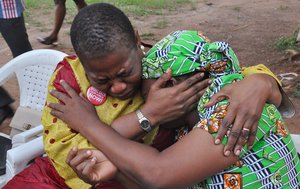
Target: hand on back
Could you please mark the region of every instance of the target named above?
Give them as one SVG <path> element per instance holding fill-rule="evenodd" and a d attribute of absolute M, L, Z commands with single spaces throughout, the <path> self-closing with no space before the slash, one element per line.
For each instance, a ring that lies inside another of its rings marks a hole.
<path fill-rule="evenodd" d="M 80 128 L 84 127 L 85 126 L 94 121 L 99 121 L 95 108 L 81 93 L 80 96 L 68 85 L 66 81 L 61 81 L 61 84 L 67 93 L 69 95 L 67 95 L 56 90 L 50 91 L 51 95 L 52 95 L 62 102 L 62 103 L 58 104 L 54 103 L 49 103 L 48 106 L 52 109 L 51 114 L 56 117 L 68 124 L 68 126 L 77 131 L 80 132 Z"/>
<path fill-rule="evenodd" d="M 224 155 L 228 156 L 229 154 L 233 152 L 237 155 L 239 155 L 244 145 L 247 144 L 250 149 L 254 143 L 256 132 L 258 128 L 258 122 L 261 116 L 262 111 L 265 104 L 272 94 L 270 94 L 270 79 L 275 80 L 272 78 L 264 74 L 254 74 L 247 77 L 240 81 L 225 87 L 219 92 L 211 98 L 211 100 L 207 103 L 206 107 L 212 106 L 212 105 L 225 98 L 229 100 L 230 104 L 228 107 L 226 116 L 222 121 L 220 128 L 215 138 L 215 143 L 220 144 L 226 134 L 228 135 L 228 140 L 225 146 L 224 151 Z M 229 128 L 232 124 L 232 127 L 229 132 Z"/>

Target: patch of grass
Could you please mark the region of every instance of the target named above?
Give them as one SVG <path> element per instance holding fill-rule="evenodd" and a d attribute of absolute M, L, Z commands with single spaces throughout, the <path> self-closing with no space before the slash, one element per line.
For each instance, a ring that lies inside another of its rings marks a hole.
<path fill-rule="evenodd" d="M 162 14 L 162 10 L 146 9 L 143 8 L 138 6 L 132 5 L 125 5 L 127 6 L 122 6 L 121 10 L 130 15 L 139 16 L 156 15 L 160 15 Z"/>
<path fill-rule="evenodd" d="M 194 0 L 112 0 L 108 2 L 116 6 L 122 10 L 127 14 L 131 14 L 135 16 L 140 16 L 151 15 L 162 14 L 163 9 L 175 9 L 181 5 L 191 4 Z M 31 12 L 37 9 L 49 12 L 48 10 L 52 10 L 50 12 L 54 12 L 54 5 L 53 1 L 44 1 L 41 4 L 41 0 L 26 0 L 26 5 L 27 11 L 24 12 Z M 72 1 L 66 1 L 67 11 L 67 16 L 74 17 L 77 12 L 76 4 Z M 101 0 L 86 0 L 87 4 L 90 4 L 102 2 L 107 2 L 109 1 Z"/>
<path fill-rule="evenodd" d="M 280 5 L 278 9 L 281 10 L 287 10 L 289 7 L 286 5 Z"/>
<path fill-rule="evenodd" d="M 239 12 L 240 12 L 241 8 L 242 7 L 236 6 L 232 8 L 234 9 L 232 10 Z"/>
<path fill-rule="evenodd" d="M 296 41 L 298 32 L 299 32 L 299 28 L 298 30 L 296 30 L 293 34 L 289 36 L 285 36 L 281 37 L 275 41 L 274 45 L 276 49 L 284 51 L 284 50 L 288 50 L 288 49 L 292 50 L 296 50 L 296 51 L 300 52 L 300 48 L 297 45 Z"/>
<path fill-rule="evenodd" d="M 108 2 L 114 5 L 119 8 L 123 11 L 129 16 L 137 16 L 162 15 L 165 10 L 177 10 L 178 7 L 182 6 L 186 6 L 190 5 L 195 7 L 195 0 L 112 0 L 108 1 L 102 0 L 86 0 L 86 4 L 90 4 L 102 2 Z M 26 9 L 24 12 L 25 21 L 29 27 L 37 27 L 41 30 L 45 31 L 47 27 L 48 28 L 53 26 L 54 20 L 55 5 L 53 0 L 42 1 L 40 0 L 26 0 Z M 74 18 L 78 11 L 76 5 L 73 0 L 67 0 L 66 3 L 67 11 L 64 23 L 69 25 L 72 24 Z M 156 28 L 165 28 L 168 24 L 166 20 L 158 21 Z"/>
<path fill-rule="evenodd" d="M 195 1 L 191 1 L 190 3 L 191 9 L 189 10 L 195 11 L 197 8 L 197 3 Z"/>
<path fill-rule="evenodd" d="M 26 11 L 24 12 L 28 11 L 26 12 L 31 12 L 32 10 L 39 9 L 44 11 L 46 10 L 53 9 L 54 7 L 54 2 L 52 1 L 43 1 L 42 4 L 40 0 L 27 0 L 25 1 L 26 7 Z"/>
<path fill-rule="evenodd" d="M 64 33 L 69 36 L 70 36 L 70 31 L 65 31 Z"/>
<path fill-rule="evenodd" d="M 160 29 L 166 28 L 168 26 L 168 22 L 164 17 L 162 20 L 158 20 L 154 26 L 153 27 L 153 28 Z"/>
<path fill-rule="evenodd" d="M 138 6 L 145 9 L 165 9 L 174 8 L 181 4 L 191 3 L 190 2 L 190 0 L 116 0 L 118 1 L 114 1 L 118 4 L 122 6 L 127 5 L 131 5 Z"/>
<path fill-rule="evenodd" d="M 144 40 L 151 40 L 155 38 L 155 34 L 153 33 L 144 33 L 139 36 Z"/>
<path fill-rule="evenodd" d="M 25 2 L 26 6 L 26 10 L 24 12 L 25 21 L 27 24 L 27 22 L 37 27 L 40 27 L 40 23 L 41 23 L 38 19 L 39 14 L 43 14 L 47 15 L 51 13 L 52 13 L 52 9 L 54 9 L 54 2 L 52 1 L 43 1 L 42 4 L 40 0 L 28 0 L 26 1 Z"/>

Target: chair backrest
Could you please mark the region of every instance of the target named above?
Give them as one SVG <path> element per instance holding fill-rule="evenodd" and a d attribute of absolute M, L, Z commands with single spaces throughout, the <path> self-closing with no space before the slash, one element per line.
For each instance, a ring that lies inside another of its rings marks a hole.
<path fill-rule="evenodd" d="M 67 54 L 56 50 L 46 49 L 41 49 L 37 50 L 33 50 L 23 54 L 13 59 L 0 68 L 0 85 L 6 82 L 12 75 L 16 74 L 19 86 L 20 92 L 20 106 L 30 108 L 38 111 L 42 111 L 46 100 L 48 82 L 58 62 L 60 62 Z"/>

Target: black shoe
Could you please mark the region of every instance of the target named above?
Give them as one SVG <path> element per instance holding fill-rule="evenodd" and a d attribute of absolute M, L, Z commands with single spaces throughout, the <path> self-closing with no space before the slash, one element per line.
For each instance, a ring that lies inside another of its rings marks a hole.
<path fill-rule="evenodd" d="M 3 121 L 7 118 L 12 117 L 14 113 L 12 108 L 8 105 L 5 106 L 0 108 L 0 125 L 1 125 Z"/>

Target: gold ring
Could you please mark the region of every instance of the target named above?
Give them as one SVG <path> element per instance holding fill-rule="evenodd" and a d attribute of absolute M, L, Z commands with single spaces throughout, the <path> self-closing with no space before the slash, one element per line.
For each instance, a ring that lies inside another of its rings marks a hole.
<path fill-rule="evenodd" d="M 251 130 L 247 128 L 244 128 L 241 130 L 249 132 Z"/>

